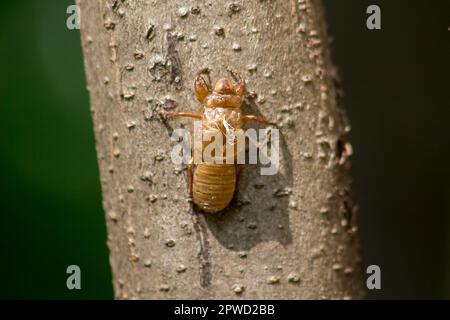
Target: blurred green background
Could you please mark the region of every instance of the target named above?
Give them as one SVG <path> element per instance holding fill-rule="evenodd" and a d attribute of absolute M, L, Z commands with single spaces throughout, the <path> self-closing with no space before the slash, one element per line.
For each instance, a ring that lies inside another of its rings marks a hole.
<path fill-rule="evenodd" d="M 449 53 L 450 1 L 340 1 L 326 0 L 329 31 L 333 38 L 333 57 L 340 70 L 346 95 L 344 102 L 352 124 L 351 140 L 355 150 L 353 161 L 354 185 L 360 209 L 359 217 L 365 265 L 378 264 L 382 270 L 382 290 L 370 293 L 369 298 L 450 298 L 450 148 L 450 68 Z M 73 1 L 60 0 L 16 1 L 2 2 L 0 14 L 0 234 L 1 262 L 0 298 L 88 298 L 109 299 L 113 296 L 95 148 L 78 31 L 71 31 L 66 28 L 66 9 Z M 378 4 L 382 11 L 382 31 L 370 31 L 365 28 L 366 9 L 369 4 Z M 72 264 L 80 265 L 82 272 L 82 290 L 66 290 L 66 267 Z"/>

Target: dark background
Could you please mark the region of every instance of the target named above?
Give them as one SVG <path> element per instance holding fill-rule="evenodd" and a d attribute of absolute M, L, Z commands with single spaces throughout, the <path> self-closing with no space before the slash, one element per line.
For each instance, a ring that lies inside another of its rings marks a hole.
<path fill-rule="evenodd" d="M 449 53 L 450 1 L 345 1 L 327 0 L 326 4 L 329 32 L 333 37 L 333 58 L 340 71 L 346 96 L 344 100 L 352 126 L 351 140 L 355 150 L 353 158 L 354 187 L 360 207 L 359 218 L 365 265 L 378 264 L 382 271 L 382 290 L 370 293 L 369 298 L 450 298 L 450 124 L 450 66 Z M 74 2 L 66 0 L 46 0 L 34 1 L 2 1 L 0 13 L 0 255 L 0 298 L 113 298 L 95 148 L 78 31 L 71 31 L 66 28 L 66 8 Z M 382 30 L 370 31 L 366 28 L 366 7 L 371 4 L 379 4 L 382 12 Z M 66 287 L 66 267 L 71 264 L 80 265 L 82 272 L 82 290 L 69 291 Z"/>

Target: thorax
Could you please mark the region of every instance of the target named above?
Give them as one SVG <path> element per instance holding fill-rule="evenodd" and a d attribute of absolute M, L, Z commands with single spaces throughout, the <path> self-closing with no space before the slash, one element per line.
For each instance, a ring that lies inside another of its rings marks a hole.
<path fill-rule="evenodd" d="M 230 130 L 242 129 L 244 125 L 243 117 L 242 113 L 241 108 L 211 108 L 205 107 L 202 119 L 202 125 L 204 130 L 219 130 L 225 133 Z"/>

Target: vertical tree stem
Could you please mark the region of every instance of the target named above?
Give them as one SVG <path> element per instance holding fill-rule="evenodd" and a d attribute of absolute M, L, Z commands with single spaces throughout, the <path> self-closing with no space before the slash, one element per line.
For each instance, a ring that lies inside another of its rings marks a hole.
<path fill-rule="evenodd" d="M 116 298 L 177 298 L 200 299 L 245 298 L 305 299 L 320 298 L 361 298 L 363 294 L 359 260 L 355 208 L 351 195 L 349 165 L 351 147 L 346 138 L 349 128 L 342 110 L 337 103 L 334 70 L 329 57 L 322 3 L 310 0 L 296 1 L 267 0 L 209 1 L 78 0 L 81 10 L 81 31 L 101 175 L 104 206 L 108 225 L 108 238 Z M 258 166 L 248 166 L 241 179 L 237 204 L 222 215 L 205 215 L 194 212 L 187 198 L 186 169 L 172 163 L 170 155 L 173 144 L 170 140 L 172 130 L 189 121 L 164 122 L 159 114 L 161 110 L 196 111 L 199 107 L 193 92 L 193 82 L 196 72 L 203 67 L 210 68 L 212 80 L 229 75 L 228 69 L 243 71 L 247 81 L 246 112 L 261 115 L 276 121 L 281 129 L 280 173 L 273 176 L 260 176 Z"/>

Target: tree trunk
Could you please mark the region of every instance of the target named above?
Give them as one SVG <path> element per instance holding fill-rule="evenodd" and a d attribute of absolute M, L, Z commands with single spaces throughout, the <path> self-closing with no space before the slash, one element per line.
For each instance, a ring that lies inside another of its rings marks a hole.
<path fill-rule="evenodd" d="M 108 224 L 108 240 L 116 298 L 173 299 L 273 299 L 362 298 L 363 294 L 355 211 L 350 189 L 349 160 L 352 148 L 346 139 L 349 128 L 343 112 L 337 103 L 338 93 L 334 69 L 330 62 L 322 3 L 309 0 L 184 1 L 142 0 L 78 0 L 81 10 L 81 34 L 95 130 L 103 194 L 103 202 Z M 200 107 L 192 91 L 196 71 L 205 67 L 211 69 L 211 80 L 228 74 L 228 68 L 244 72 L 248 84 L 244 111 L 275 120 L 280 128 L 280 172 L 273 176 L 261 176 L 257 167 L 249 165 L 241 178 L 237 203 L 223 214 L 214 215 L 199 214 L 192 209 L 187 193 L 186 170 L 172 163 L 170 153 L 174 143 L 170 139 L 172 129 L 180 126 L 180 121 L 166 122 L 160 115 L 160 110 L 195 111 Z"/>

